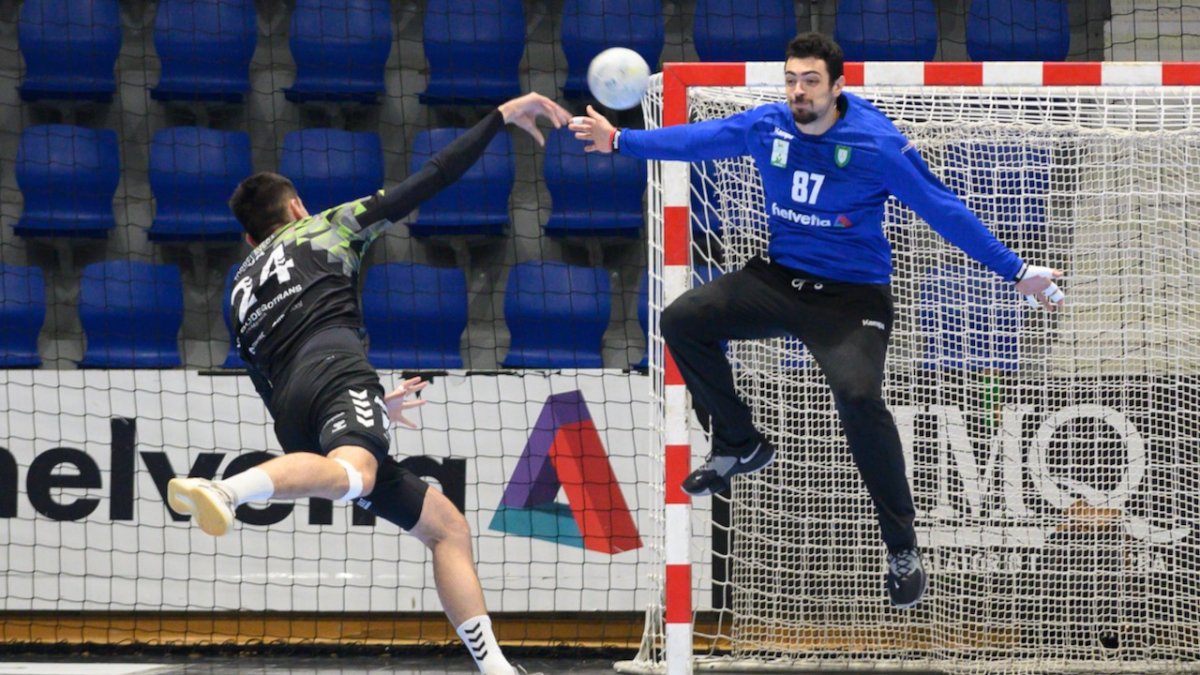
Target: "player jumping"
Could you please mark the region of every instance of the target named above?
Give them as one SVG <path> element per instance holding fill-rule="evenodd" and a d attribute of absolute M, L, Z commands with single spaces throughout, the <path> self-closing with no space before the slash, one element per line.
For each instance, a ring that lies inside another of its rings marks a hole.
<path fill-rule="evenodd" d="M 882 228 L 884 204 L 890 193 L 914 209 L 936 232 L 1051 311 L 1063 303 L 1063 295 L 1053 280 L 1063 276 L 1058 270 L 1028 264 L 1001 243 L 929 169 L 913 145 L 883 113 L 862 98 L 844 92 L 843 52 L 833 40 L 816 32 L 798 35 L 787 47 L 784 75 L 787 101 L 759 106 L 728 118 L 650 130 L 618 130 L 589 107 L 587 117 L 575 118 L 570 126 L 589 151 L 617 152 L 639 158 L 695 162 L 746 155 L 752 156 L 763 181 L 769 233 L 768 256 L 685 293 L 662 312 L 661 331 L 702 419 L 711 419 L 713 450 L 707 461 L 683 481 L 683 490 L 698 497 L 727 489 L 734 475 L 761 470 L 772 463 L 776 450 L 753 425 L 751 411 L 736 393 L 730 366 L 720 345 L 724 341 L 794 335 L 806 345 L 828 380 L 853 458 L 874 504 L 888 553 L 887 591 L 895 607 L 911 607 L 920 601 L 928 584 L 913 524 L 915 509 L 907 479 L 899 434 L 882 396 L 885 356 L 893 324 L 891 248 Z"/>
<path fill-rule="evenodd" d="M 386 398 L 378 376 L 367 360 L 356 280 L 366 248 L 393 223 L 463 175 L 483 153 L 490 140 L 510 122 L 525 130 L 540 144 L 545 143 L 535 121 L 546 116 L 556 128 L 568 122 L 570 113 L 548 98 L 532 92 L 501 105 L 394 188 L 310 216 L 290 180 L 274 173 L 258 173 L 242 181 L 229 202 L 254 249 L 237 272 L 230 302 L 238 347 L 251 379 L 274 418 L 277 437 L 285 454 L 220 482 L 188 477 L 169 482 L 168 501 L 175 511 L 193 515 L 203 531 L 219 537 L 231 529 L 236 506 L 250 501 L 318 497 L 353 503 L 413 533 L 432 552 L 434 580 L 444 610 L 484 675 L 512 675 L 516 672 L 498 648 L 474 565 L 467 520 L 440 491 L 433 490 L 389 456 L 389 419 L 411 426 L 402 411 L 420 403 L 403 399 L 424 387 L 418 378 L 409 380 Z"/>

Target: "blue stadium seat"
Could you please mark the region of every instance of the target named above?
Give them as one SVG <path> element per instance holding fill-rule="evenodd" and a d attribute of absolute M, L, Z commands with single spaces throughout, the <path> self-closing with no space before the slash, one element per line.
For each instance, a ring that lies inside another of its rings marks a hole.
<path fill-rule="evenodd" d="M 525 39 L 525 19 L 521 0 L 427 0 L 424 17 L 424 52 L 429 65 L 429 79 L 426 90 L 418 96 L 424 105 L 495 105 L 521 94 L 522 89 L 518 79 L 518 67 L 524 53 Z"/>
<path fill-rule="evenodd" d="M 631 366 L 636 369 L 644 369 L 648 368 L 648 353 L 650 344 L 649 333 L 649 275 L 642 275 L 639 286 L 637 313 L 639 322 L 641 328 L 646 342 L 646 346 L 642 358 L 636 363 Z"/>
<path fill-rule="evenodd" d="M 1063 0 L 971 0 L 967 23 L 967 50 L 973 61 L 1061 61 L 1066 59 L 1069 49 L 1070 31 L 1067 1 Z"/>
<path fill-rule="evenodd" d="M 284 139 L 279 172 L 292 180 L 308 211 L 314 213 L 373 194 L 383 186 L 384 176 L 382 145 L 379 136 L 373 132 L 353 132 L 331 129 L 306 129 L 288 133 Z"/>
<path fill-rule="evenodd" d="M 52 99 L 111 101 L 115 88 L 114 66 L 120 50 L 121 30 L 118 0 L 23 0 L 18 22 L 18 43 L 26 65 L 25 77 L 18 89 L 22 99 L 28 101 Z"/>
<path fill-rule="evenodd" d="M 1018 337 L 1021 327 L 1021 301 L 1010 283 L 985 270 L 958 265 L 946 265 L 929 269 L 919 291 L 920 332 L 923 340 L 923 360 L 926 367 L 973 371 L 1015 371 L 1018 367 Z"/>
<path fill-rule="evenodd" d="M 842 0 L 838 3 L 836 19 L 836 39 L 843 49 L 847 61 L 929 61 L 933 59 L 938 47 L 938 34 L 937 15 L 933 0 Z"/>
<path fill-rule="evenodd" d="M 586 80 L 587 70 L 593 58 L 602 51 L 611 47 L 625 47 L 633 50 L 643 57 L 652 71 L 656 72 L 664 42 L 664 22 L 661 0 L 566 0 L 563 9 L 561 36 L 561 45 L 568 64 L 567 80 L 563 88 L 563 96 L 570 99 L 592 99 Z"/>
<path fill-rule="evenodd" d="M 719 199 L 714 183 L 716 175 L 715 162 L 708 160 L 690 165 L 691 193 L 690 202 L 692 225 L 692 236 L 695 241 L 700 242 L 706 237 L 719 236 L 723 230 L 724 224 L 718 213 Z"/>
<path fill-rule="evenodd" d="M 154 37 L 155 46 L 161 65 L 159 84 L 151 90 L 151 97 L 157 100 L 192 100 L 230 102 L 240 102 L 250 89 L 249 70 L 257 39 L 257 24 L 254 0 L 160 0 L 155 18 Z"/>
<path fill-rule="evenodd" d="M 421 204 L 416 217 L 408 226 L 413 236 L 445 235 L 502 235 L 510 219 L 508 205 L 515 178 L 515 168 L 509 134 L 500 133 L 494 137 L 480 159 L 457 181 Z M 445 128 L 418 132 L 413 142 L 410 172 L 415 173 L 437 152 L 464 133 L 464 129 Z"/>
<path fill-rule="evenodd" d="M 794 0 L 697 0 L 693 31 L 695 50 L 703 62 L 781 61 L 784 57 L 784 47 L 797 33 L 797 18 Z"/>
<path fill-rule="evenodd" d="M 633 365 L 634 368 L 643 369 L 648 367 L 649 331 L 649 276 L 643 276 L 639 288 L 639 296 L 638 315 L 639 323 L 646 338 L 646 352 L 638 363 Z M 724 274 L 720 268 L 709 265 L 692 267 L 692 280 L 693 288 L 711 282 Z M 727 342 L 722 342 L 722 349 L 727 348 Z"/>
<path fill-rule="evenodd" d="M 459 268 L 440 268 L 408 263 L 387 263 L 372 266 L 367 270 L 363 287 L 363 314 L 370 342 L 369 358 L 374 367 L 400 369 L 447 369 L 464 367 L 460 350 L 460 341 L 467 324 L 468 298 L 465 273 Z"/>
<path fill-rule="evenodd" d="M 1038 236 L 1046 229 L 1050 183 L 1053 169 L 1051 147 L 982 142 L 950 144 L 946 147 L 943 174 L 944 181 L 990 229 L 1009 245 L 1015 245 L 1023 232 Z"/>
<path fill-rule="evenodd" d="M 242 228 L 226 204 L 240 180 L 252 174 L 250 139 L 246 132 L 227 132 L 191 127 L 175 127 L 155 132 L 150 145 L 149 180 L 156 206 L 154 220 L 148 234 L 150 240 L 162 242 L 193 241 L 237 241 L 242 235 Z"/>
<path fill-rule="evenodd" d="M 120 179 L 118 142 L 115 131 L 86 129 L 67 125 L 40 125 L 25 129 L 21 135 L 16 164 L 16 179 L 24 199 L 23 213 L 14 226 L 14 232 L 21 236 L 72 237 L 105 238 L 114 225 L 113 198 Z"/>
<path fill-rule="evenodd" d="M 385 90 L 384 69 L 392 44 L 390 4 L 388 0 L 297 0 L 290 24 L 289 44 L 296 67 L 296 77 L 292 86 L 284 89 L 285 97 L 292 102 L 327 101 L 374 103 Z"/>
<path fill-rule="evenodd" d="M 548 133 L 544 159 L 544 176 L 552 201 L 552 212 L 545 226 L 546 234 L 552 236 L 638 236 L 644 222 L 642 198 L 647 184 L 647 169 L 644 161 L 622 154 L 584 153 L 584 143 L 575 139 L 571 131 L 564 129 Z"/>
<path fill-rule="evenodd" d="M 45 284 L 41 270 L 37 267 L 29 267 L 0 263 L 0 368 L 35 368 L 41 365 L 37 342 L 44 322 L 46 311 Z"/>
<path fill-rule="evenodd" d="M 222 304 L 222 315 L 229 337 L 229 347 L 226 358 L 222 365 L 223 368 L 245 368 L 246 364 L 241 358 L 238 350 L 231 320 L 231 297 L 234 279 L 241 264 L 240 262 L 232 265 L 227 273 L 225 281 Z"/>
<path fill-rule="evenodd" d="M 177 340 L 183 317 L 183 292 L 179 268 L 173 265 L 158 265 L 136 261 L 115 260 L 90 264 L 83 269 L 80 293 L 80 316 L 86 338 L 86 349 L 79 367 L 90 368 L 168 368 L 180 365 L 181 361 Z"/>
<path fill-rule="evenodd" d="M 603 364 L 601 349 L 603 336 L 609 322 L 611 310 L 611 286 L 605 269 L 571 266 L 563 263 L 535 261 L 517 264 L 511 269 L 506 286 L 504 314 L 511 336 L 510 350 L 501 364 L 506 368 L 600 368 Z"/>

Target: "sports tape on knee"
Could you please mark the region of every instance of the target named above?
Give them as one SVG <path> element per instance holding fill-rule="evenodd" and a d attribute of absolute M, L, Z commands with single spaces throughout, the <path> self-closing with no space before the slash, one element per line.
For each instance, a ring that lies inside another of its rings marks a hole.
<path fill-rule="evenodd" d="M 342 465 L 347 475 L 349 486 L 346 493 L 335 501 L 346 502 L 351 501 L 361 496 L 363 489 L 363 479 L 362 475 L 355 467 L 345 460 L 338 458 L 334 458 L 334 461 Z"/>

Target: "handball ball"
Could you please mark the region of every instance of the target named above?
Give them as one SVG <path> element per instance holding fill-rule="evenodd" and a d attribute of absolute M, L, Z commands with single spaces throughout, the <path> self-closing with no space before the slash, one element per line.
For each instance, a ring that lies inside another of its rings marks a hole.
<path fill-rule="evenodd" d="M 639 104 L 649 85 L 650 70 L 645 60 L 633 50 L 620 47 L 605 49 L 592 60 L 588 69 L 587 80 L 590 91 L 597 101 L 610 109 L 621 110 L 632 108 Z"/>

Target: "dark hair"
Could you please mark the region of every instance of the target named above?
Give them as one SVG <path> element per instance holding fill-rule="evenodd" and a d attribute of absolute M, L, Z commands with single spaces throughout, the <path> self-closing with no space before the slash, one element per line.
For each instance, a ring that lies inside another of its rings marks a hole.
<path fill-rule="evenodd" d="M 815 32 L 809 32 L 798 35 L 789 42 L 786 52 L 786 59 L 796 58 L 801 59 L 810 57 L 820 59 L 825 62 L 830 78 L 830 83 L 836 82 L 843 75 L 845 58 L 842 49 L 833 39 L 823 34 Z"/>
<path fill-rule="evenodd" d="M 241 181 L 229 200 L 229 206 L 244 229 L 255 242 L 261 242 L 268 238 L 277 227 L 291 221 L 288 205 L 289 200 L 297 195 L 294 185 L 287 177 L 271 172 L 259 172 Z"/>

